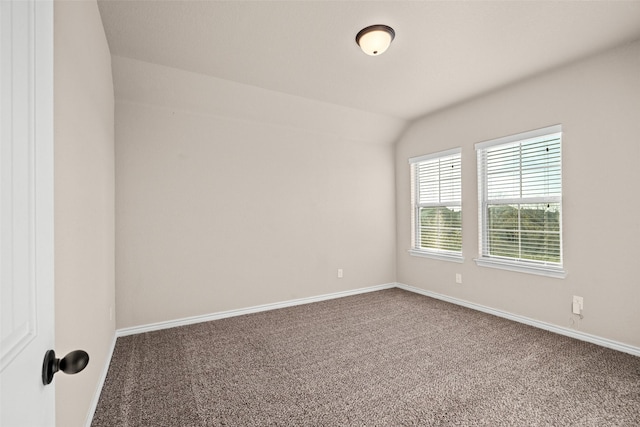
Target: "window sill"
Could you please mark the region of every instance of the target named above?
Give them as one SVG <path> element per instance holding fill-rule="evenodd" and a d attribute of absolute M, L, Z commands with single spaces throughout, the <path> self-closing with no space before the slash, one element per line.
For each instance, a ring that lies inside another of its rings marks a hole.
<path fill-rule="evenodd" d="M 511 261 L 488 258 L 479 258 L 474 260 L 478 266 L 485 267 L 495 268 L 512 271 L 545 276 L 548 277 L 564 279 L 567 275 L 567 272 L 562 268 L 542 265 L 532 264 L 520 261 Z"/>
<path fill-rule="evenodd" d="M 442 252 L 435 252 L 413 249 L 411 249 L 408 251 L 410 255 L 415 256 L 428 258 L 446 261 L 451 261 L 460 263 L 464 263 L 464 258 L 461 254 L 459 255 Z"/>

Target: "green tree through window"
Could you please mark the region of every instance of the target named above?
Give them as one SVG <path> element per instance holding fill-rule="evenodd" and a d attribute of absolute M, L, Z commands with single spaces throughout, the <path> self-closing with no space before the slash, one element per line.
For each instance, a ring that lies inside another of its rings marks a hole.
<path fill-rule="evenodd" d="M 560 217 L 559 204 L 512 205 L 489 205 L 488 210 L 488 239 L 489 253 L 493 256 L 557 263 L 561 262 L 560 253 Z"/>
<path fill-rule="evenodd" d="M 430 208 L 420 208 L 420 231 L 421 235 L 420 242 L 422 248 L 429 248 L 460 252 L 462 249 L 462 231 L 461 212 L 460 208 L 440 207 L 432 207 Z"/>

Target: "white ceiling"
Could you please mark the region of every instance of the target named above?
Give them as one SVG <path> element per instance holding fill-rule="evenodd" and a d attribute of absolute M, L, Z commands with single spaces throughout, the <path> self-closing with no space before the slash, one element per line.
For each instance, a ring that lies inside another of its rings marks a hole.
<path fill-rule="evenodd" d="M 99 0 L 99 7 L 112 54 L 199 73 L 280 92 L 409 120 L 527 77 L 618 45 L 640 39 L 640 1 L 260 1 L 173 1 Z M 374 24 L 387 24 L 396 30 L 396 39 L 383 56 L 371 57 L 361 52 L 355 42 L 355 35 L 361 28 Z"/>

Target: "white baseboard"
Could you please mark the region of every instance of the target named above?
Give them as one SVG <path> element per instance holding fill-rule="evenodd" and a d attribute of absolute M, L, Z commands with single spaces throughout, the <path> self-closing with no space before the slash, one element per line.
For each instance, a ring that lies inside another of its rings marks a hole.
<path fill-rule="evenodd" d="M 521 323 L 566 336 L 623 352 L 636 356 L 640 356 L 640 348 L 604 338 L 537 320 L 481 305 L 456 298 L 440 294 L 401 283 L 395 283 L 396 287 L 409 291 L 462 306 Z"/>
<path fill-rule="evenodd" d="M 99 400 L 107 375 L 116 344 L 117 336 L 114 334 L 110 348 L 100 377 L 95 391 L 87 417 L 85 424 L 86 427 L 91 427 L 91 424 L 96 411 Z"/>
<path fill-rule="evenodd" d="M 490 314 L 566 336 L 637 356 L 640 356 L 640 348 L 586 333 L 500 310 L 452 297 L 400 283 L 390 283 L 386 284 L 327 294 L 244 308 L 178 319 L 116 330 L 116 337 L 131 335 L 226 318 L 316 302 L 397 287 L 406 290 Z M 103 376 L 103 382 L 108 368 L 107 363 Z M 95 404 L 97 405 L 98 392 Z M 115 340 L 111 352 L 115 344 Z"/>
<path fill-rule="evenodd" d="M 251 307 L 220 312 L 203 315 L 184 318 L 144 325 L 119 329 L 115 332 L 117 337 L 125 336 L 154 331 L 204 322 L 248 314 L 288 307 L 344 297 L 396 287 L 395 283 L 386 284 L 351 290 L 338 292 L 280 302 L 261 305 Z"/>

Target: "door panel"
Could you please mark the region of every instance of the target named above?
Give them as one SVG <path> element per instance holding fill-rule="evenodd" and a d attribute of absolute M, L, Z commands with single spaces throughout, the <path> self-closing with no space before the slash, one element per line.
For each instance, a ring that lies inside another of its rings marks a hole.
<path fill-rule="evenodd" d="M 1 147 L 0 152 L 0 275 L 1 281 L 0 318 L 1 322 L 0 347 L 0 425 L 9 427 L 20 426 L 51 426 L 55 425 L 54 386 L 43 386 L 41 371 L 44 354 L 54 343 L 53 232 L 53 6 L 51 1 L 2 0 L 0 4 L 1 57 L 0 86 Z"/>

